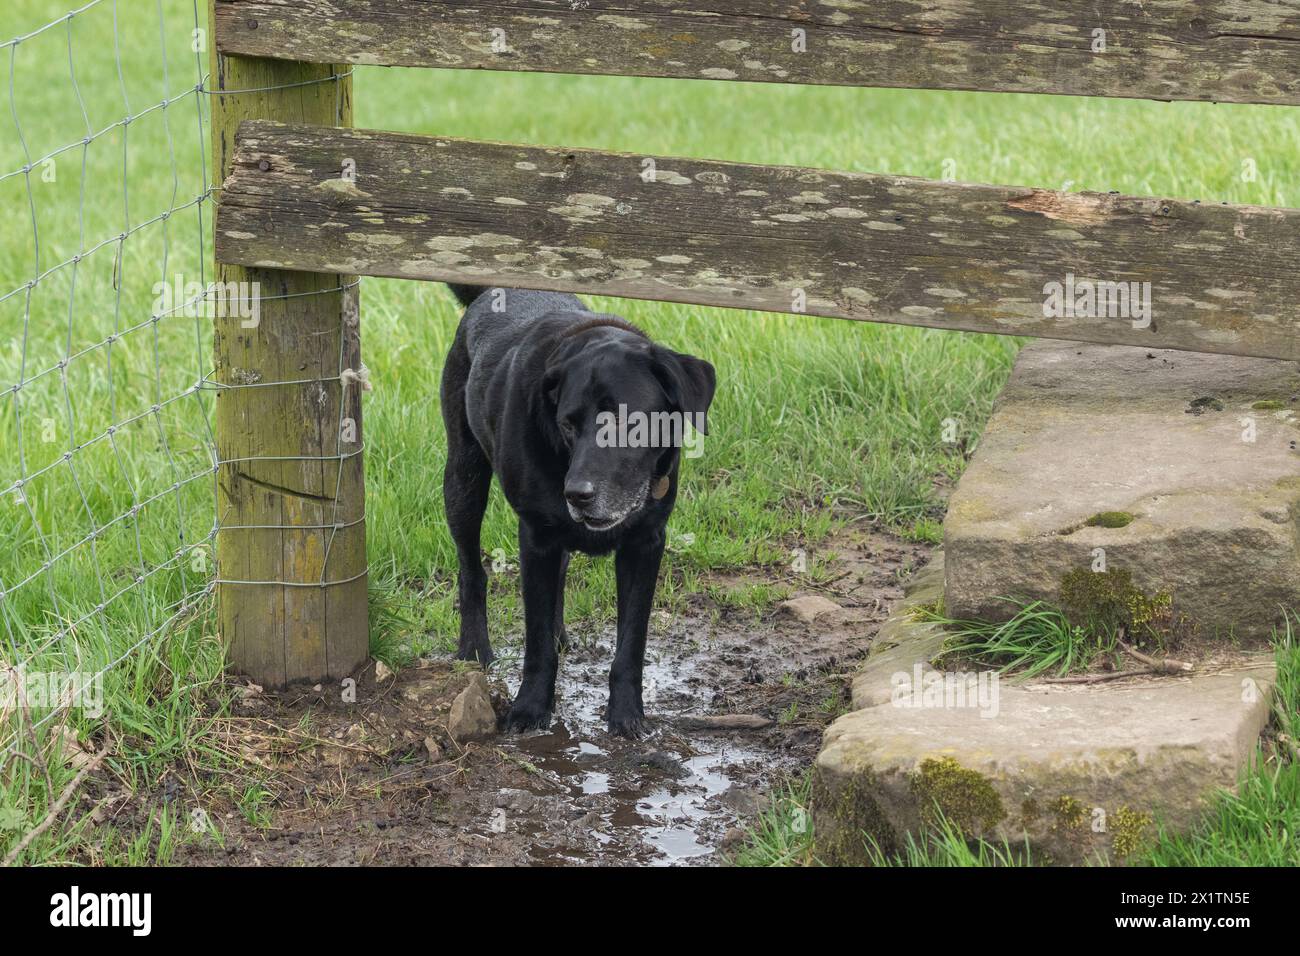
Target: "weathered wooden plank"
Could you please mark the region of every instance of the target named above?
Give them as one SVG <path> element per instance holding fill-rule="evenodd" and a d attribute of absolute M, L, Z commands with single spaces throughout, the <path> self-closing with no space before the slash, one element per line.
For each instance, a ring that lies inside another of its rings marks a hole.
<path fill-rule="evenodd" d="M 218 263 L 216 280 L 242 297 L 260 293 L 255 317 L 246 309 L 222 309 L 214 320 L 215 379 L 219 386 L 215 425 L 219 461 L 217 538 L 219 621 L 231 668 L 264 686 L 278 687 L 292 681 L 347 677 L 368 658 L 364 523 L 358 520 L 335 533 L 333 523 L 363 516 L 363 481 L 360 455 L 346 460 L 341 481 L 335 456 L 339 441 L 340 357 L 357 355 L 357 327 L 344 324 L 345 295 L 337 291 L 351 276 L 255 269 Z M 228 56 L 213 50 L 211 75 L 212 97 L 213 172 L 217 183 L 230 171 L 237 123 L 252 116 L 331 124 L 351 122 L 351 84 L 338 67 Z M 360 415 L 353 387 L 345 414 L 354 416 L 359 437 Z M 346 581 L 326 588 L 311 586 L 322 581 Z"/>
<path fill-rule="evenodd" d="M 399 134 L 248 122 L 242 126 L 217 225 L 217 258 L 242 264 L 572 291 L 966 330 L 1293 359 L 1300 359 L 1300 211 L 930 181 L 888 176 L 475 142 Z M 1140 283 L 1126 310 L 1102 300 L 1089 316 L 1063 307 L 1066 296 L 1078 306 L 1088 282 Z M 1142 292 L 1152 308 L 1144 322 Z"/>
<path fill-rule="evenodd" d="M 740 80 L 811 84 L 1021 92 L 1300 105 L 1300 0 L 799 0 L 717 0 L 688 4 L 670 0 L 355 0 L 217 0 L 217 40 L 226 52 L 318 62 Z"/>

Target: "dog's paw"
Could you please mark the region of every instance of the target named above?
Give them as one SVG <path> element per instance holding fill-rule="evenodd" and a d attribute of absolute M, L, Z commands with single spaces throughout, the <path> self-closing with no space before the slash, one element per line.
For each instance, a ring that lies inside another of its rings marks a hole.
<path fill-rule="evenodd" d="M 506 732 L 519 733 L 535 730 L 548 730 L 552 721 L 552 714 L 550 709 L 540 705 L 525 701 L 516 700 L 512 705 L 505 719 L 504 727 Z"/>
<path fill-rule="evenodd" d="M 629 708 L 617 712 L 611 707 L 607 720 L 608 729 L 611 735 L 632 739 L 639 739 L 645 737 L 650 731 L 651 727 L 643 712 Z"/>
<path fill-rule="evenodd" d="M 456 660 L 477 662 L 486 670 L 494 660 L 495 656 L 490 646 L 485 645 L 480 647 L 464 646 L 459 647 L 455 655 Z"/>

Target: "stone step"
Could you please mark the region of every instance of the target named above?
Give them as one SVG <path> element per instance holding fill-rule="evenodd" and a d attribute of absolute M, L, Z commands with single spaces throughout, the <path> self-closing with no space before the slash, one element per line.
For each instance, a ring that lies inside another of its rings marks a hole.
<path fill-rule="evenodd" d="M 946 613 L 955 618 L 1005 619 L 1013 610 L 1004 597 L 1059 601 L 1062 581 L 1074 568 L 1121 570 L 1148 596 L 1167 595 L 1201 640 L 1260 645 L 1283 619 L 1283 608 L 1300 609 L 1300 367 L 1292 362 L 1114 346 L 1039 341 L 1022 350 L 970 464 L 951 497 L 945 525 Z"/>
<path fill-rule="evenodd" d="M 826 863 L 868 863 L 867 836 L 885 851 L 900 849 L 907 833 L 918 836 L 934 823 L 936 803 L 966 835 L 1029 850 L 1035 863 L 1071 864 L 1122 861 L 1153 836 L 1159 824 L 1179 833 L 1197 824 L 1216 789 L 1233 787 L 1255 754 L 1259 735 L 1268 722 L 1276 674 L 1272 654 L 1265 651 L 1226 667 L 1184 677 L 1140 677 L 1088 685 L 1025 683 L 983 675 L 971 683 L 931 666 L 944 637 L 935 625 L 917 620 L 916 606 L 934 603 L 941 591 L 943 564 L 938 562 L 921 571 L 900 608 L 882 628 L 852 690 L 855 709 L 828 727 L 815 767 L 812 805 L 817 852 Z"/>

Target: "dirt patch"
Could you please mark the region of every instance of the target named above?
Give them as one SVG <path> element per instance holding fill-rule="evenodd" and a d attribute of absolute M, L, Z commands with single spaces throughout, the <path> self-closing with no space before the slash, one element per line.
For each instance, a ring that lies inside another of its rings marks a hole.
<path fill-rule="evenodd" d="M 655 730 L 643 741 L 620 740 L 606 734 L 603 718 L 613 627 L 589 635 L 573 628 L 573 646 L 562 660 L 556 717 L 550 732 L 461 745 L 446 732 L 451 702 L 470 678 L 463 664 L 429 659 L 377 682 L 372 672 L 361 680 L 352 703 L 335 687 L 287 696 L 245 692 L 233 717 L 218 724 L 221 746 L 238 751 L 249 769 L 248 776 L 194 796 L 176 792 L 169 798 L 203 807 L 195 817 L 211 827 L 179 848 L 174 861 L 185 865 L 334 864 L 704 864 L 721 862 L 743 826 L 766 802 L 769 789 L 811 764 L 826 724 L 847 707 L 850 675 L 901 592 L 907 574 L 928 561 L 929 549 L 873 532 L 843 535 L 818 550 L 839 553 L 826 584 L 810 586 L 796 575 L 784 580 L 793 594 L 820 594 L 840 606 L 808 623 L 772 608 L 757 616 L 692 595 L 683 614 L 656 613 L 647 657 L 644 701 Z M 490 675 L 494 708 L 504 714 L 520 663 L 517 634 L 498 644 L 504 654 Z M 762 729 L 701 730 L 688 718 L 721 714 L 752 714 L 772 722 Z M 723 588 L 772 581 L 772 575 L 758 572 L 713 578 Z"/>

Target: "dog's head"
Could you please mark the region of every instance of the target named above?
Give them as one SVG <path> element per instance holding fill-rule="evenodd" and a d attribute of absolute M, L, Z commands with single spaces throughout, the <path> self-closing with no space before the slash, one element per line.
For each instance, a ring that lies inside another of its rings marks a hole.
<path fill-rule="evenodd" d="M 594 531 L 612 530 L 650 500 L 665 496 L 676 456 L 685 449 L 689 457 L 698 452 L 700 435 L 707 433 L 707 412 L 715 391 L 715 370 L 709 362 L 656 345 L 632 328 L 611 321 L 568 334 L 550 356 L 542 382 L 548 414 L 555 426 L 554 439 L 569 461 L 563 490 L 571 519 Z"/>

